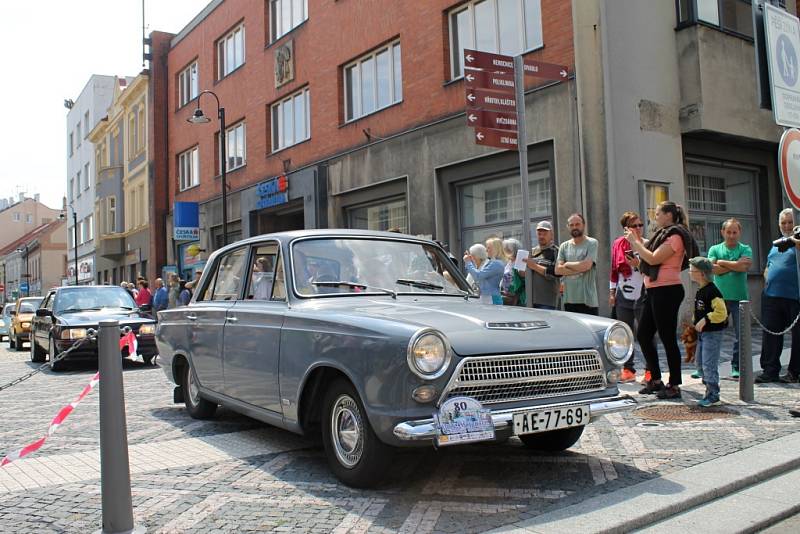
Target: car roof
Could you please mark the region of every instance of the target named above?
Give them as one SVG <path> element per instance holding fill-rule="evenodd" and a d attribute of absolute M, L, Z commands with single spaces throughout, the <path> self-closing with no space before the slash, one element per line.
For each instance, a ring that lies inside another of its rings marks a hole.
<path fill-rule="evenodd" d="M 286 243 L 302 238 L 320 237 L 363 238 L 377 238 L 410 241 L 414 241 L 424 243 L 432 243 L 430 239 L 418 237 L 408 234 L 394 232 L 348 229 L 312 229 L 310 230 L 301 230 L 289 231 L 258 235 L 235 242 L 215 251 L 215 254 L 245 245 L 249 245 L 270 239 L 274 239 Z"/>

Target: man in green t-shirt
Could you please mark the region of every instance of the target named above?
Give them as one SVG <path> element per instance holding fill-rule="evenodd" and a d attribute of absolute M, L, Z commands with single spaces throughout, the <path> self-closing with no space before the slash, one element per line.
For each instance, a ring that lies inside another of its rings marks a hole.
<path fill-rule="evenodd" d="M 555 270 L 555 274 L 562 277 L 564 288 L 563 299 L 565 311 L 594 315 L 598 315 L 598 302 L 596 278 L 596 265 L 598 253 L 598 243 L 595 239 L 585 235 L 585 220 L 582 214 L 574 213 L 568 219 L 568 227 L 572 238 L 562 243 L 559 248 Z"/>
<path fill-rule="evenodd" d="M 738 333 L 740 321 L 739 312 L 739 301 L 749 300 L 747 284 L 747 273 L 752 263 L 752 251 L 751 247 L 740 242 L 742 228 L 740 222 L 734 217 L 723 222 L 721 233 L 725 241 L 711 247 L 708 252 L 708 257 L 714 264 L 715 283 L 721 292 L 724 298 L 730 322 L 734 329 L 734 343 L 731 364 L 731 378 L 739 378 L 739 348 Z"/>

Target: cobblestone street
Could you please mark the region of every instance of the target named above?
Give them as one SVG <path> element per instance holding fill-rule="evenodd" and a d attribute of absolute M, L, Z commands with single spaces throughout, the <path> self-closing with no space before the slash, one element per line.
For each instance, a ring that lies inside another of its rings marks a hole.
<path fill-rule="evenodd" d="M 292 532 L 478 532 L 511 523 L 740 450 L 798 431 L 798 424 L 786 411 L 800 401 L 798 385 L 756 385 L 756 404 L 744 405 L 738 401 L 738 383 L 722 380 L 724 407 L 718 417 L 703 420 L 694 410 L 684 412 L 691 420 L 663 421 L 645 417 L 653 399 L 639 396 L 633 383 L 620 387 L 642 403 L 638 411 L 607 416 L 588 426 L 577 446 L 565 453 L 549 455 L 527 452 L 515 438 L 504 444 L 462 446 L 438 451 L 423 449 L 402 452 L 382 487 L 374 491 L 352 490 L 338 483 L 329 471 L 321 450 L 312 442 L 221 408 L 212 422 L 192 420 L 181 405 L 172 404 L 172 389 L 160 369 L 126 361 L 124 374 L 135 521 L 149 532 L 230 532 L 263 531 Z M 38 453 L 0 469 L 0 532 L 90 532 L 100 527 L 98 395 L 96 390 L 85 399 Z M 40 437 L 57 411 L 74 398 L 97 370 L 89 365 L 63 373 L 46 371 L 21 384 L 0 392 L 0 457 Z M 5 341 L 0 350 L 0 385 L 33 369 L 27 352 L 9 352 Z M 700 382 L 687 377 L 692 368 L 685 366 L 683 403 L 658 402 L 659 406 L 693 405 L 703 392 Z M 721 365 L 721 376 L 728 376 L 728 363 Z M 757 354 L 760 340 L 755 339 L 753 352 Z M 730 339 L 723 350 L 729 353 Z"/>

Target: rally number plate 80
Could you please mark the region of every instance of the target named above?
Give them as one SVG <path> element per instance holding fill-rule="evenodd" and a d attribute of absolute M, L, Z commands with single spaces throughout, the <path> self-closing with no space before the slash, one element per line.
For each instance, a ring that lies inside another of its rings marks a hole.
<path fill-rule="evenodd" d="M 515 414 L 513 416 L 513 431 L 515 435 L 519 435 L 528 434 L 584 425 L 588 424 L 590 419 L 590 410 L 588 405 L 575 406 L 552 408 L 539 411 L 533 411 Z"/>

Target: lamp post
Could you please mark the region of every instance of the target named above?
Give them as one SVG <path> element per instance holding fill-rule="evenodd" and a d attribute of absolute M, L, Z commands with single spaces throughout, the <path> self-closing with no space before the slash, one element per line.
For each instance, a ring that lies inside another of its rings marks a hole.
<path fill-rule="evenodd" d="M 197 107 L 191 117 L 186 121 L 193 124 L 203 124 L 212 121 L 203 112 L 199 105 L 201 97 L 205 94 L 211 94 L 215 99 L 217 104 L 218 116 L 220 123 L 220 130 L 221 166 L 222 196 L 222 232 L 223 236 L 222 243 L 223 246 L 227 245 L 228 232 L 227 229 L 227 192 L 226 171 L 227 167 L 226 154 L 225 110 L 221 105 L 218 97 L 213 91 L 205 90 L 198 95 L 197 102 Z"/>
<path fill-rule="evenodd" d="M 77 214 L 73 207 L 73 219 L 74 241 L 74 261 L 75 281 L 75 285 L 78 286 L 78 235 Z"/>
<path fill-rule="evenodd" d="M 24 250 L 26 265 L 26 271 L 25 275 L 21 275 L 21 278 L 25 278 L 27 283 L 26 284 L 26 297 L 30 296 L 30 281 L 29 262 L 28 264 L 29 257 L 28 252 L 28 248 L 27 244 L 23 244 L 22 247 L 16 249 L 17 253 L 22 253 Z"/>

